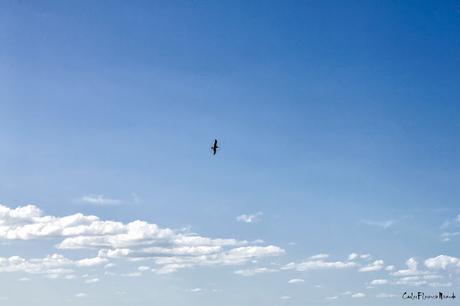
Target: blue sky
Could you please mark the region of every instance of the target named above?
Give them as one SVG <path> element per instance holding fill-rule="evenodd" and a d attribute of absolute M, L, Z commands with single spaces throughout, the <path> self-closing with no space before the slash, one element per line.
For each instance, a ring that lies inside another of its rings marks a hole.
<path fill-rule="evenodd" d="M 204 305 L 406 305 L 400 297 L 404 291 L 451 292 L 460 285 L 459 136 L 460 1 L 291 1 L 287 2 L 237 1 L 0 1 L 0 204 L 0 299 L 11 305 Z M 221 152 L 212 157 L 209 148 L 214 137 L 221 141 Z"/>

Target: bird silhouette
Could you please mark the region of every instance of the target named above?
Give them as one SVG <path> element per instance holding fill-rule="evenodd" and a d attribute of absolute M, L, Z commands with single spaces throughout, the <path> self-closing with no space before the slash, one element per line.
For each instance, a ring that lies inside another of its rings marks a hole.
<path fill-rule="evenodd" d="M 215 139 L 213 144 L 211 148 L 211 149 L 213 153 L 213 155 L 216 155 L 217 151 L 218 147 L 219 148 L 217 139 Z"/>

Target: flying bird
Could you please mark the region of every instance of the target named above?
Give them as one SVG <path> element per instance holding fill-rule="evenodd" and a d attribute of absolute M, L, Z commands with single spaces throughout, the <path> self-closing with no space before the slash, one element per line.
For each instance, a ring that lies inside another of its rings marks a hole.
<path fill-rule="evenodd" d="M 219 147 L 217 143 L 218 143 L 217 139 L 215 139 L 213 144 L 211 148 L 211 149 L 213 153 L 214 156 L 217 152 L 217 150 Z"/>

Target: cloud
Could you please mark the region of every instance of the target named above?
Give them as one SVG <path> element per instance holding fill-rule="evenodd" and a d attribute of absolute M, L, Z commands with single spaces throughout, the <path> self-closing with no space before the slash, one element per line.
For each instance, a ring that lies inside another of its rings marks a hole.
<path fill-rule="evenodd" d="M 392 276 L 400 277 L 393 283 L 397 285 L 412 286 L 418 286 L 429 285 L 429 281 L 436 279 L 442 278 L 442 276 L 433 273 L 429 271 L 418 270 L 418 261 L 414 257 L 407 259 L 406 264 L 409 269 L 403 269 L 391 273 Z M 440 258 L 433 258 L 425 260 L 425 265 L 434 269 L 438 268 L 438 263 L 442 267 L 441 261 L 445 258 L 437 256 Z"/>
<path fill-rule="evenodd" d="M 460 267 L 460 260 L 459 258 L 443 255 L 439 255 L 439 256 L 432 258 L 430 258 L 426 259 L 424 263 L 427 268 L 432 269 L 440 269 L 445 270 L 446 268 L 453 267 Z"/>
<path fill-rule="evenodd" d="M 187 289 L 184 291 L 188 292 L 193 293 L 203 293 L 204 290 L 202 288 L 198 288 L 198 287 L 196 288 Z"/>
<path fill-rule="evenodd" d="M 382 285 L 387 284 L 390 282 L 386 279 L 376 279 L 372 281 L 371 284 L 372 285 Z"/>
<path fill-rule="evenodd" d="M 387 271 L 393 271 L 395 268 L 395 266 L 393 265 L 389 265 L 384 269 Z"/>
<path fill-rule="evenodd" d="M 87 297 L 87 294 L 85 293 L 78 293 L 74 296 L 77 298 L 82 298 Z"/>
<path fill-rule="evenodd" d="M 310 257 L 306 260 L 298 263 L 292 262 L 285 265 L 280 269 L 285 270 L 295 270 L 299 271 L 322 270 L 338 270 L 354 268 L 361 272 L 371 272 L 378 271 L 384 268 L 384 260 L 376 260 L 370 264 L 362 261 L 367 261 L 372 258 L 369 254 L 365 254 L 351 253 L 345 261 L 332 261 L 327 259 L 331 256 L 328 254 L 321 253 Z"/>
<path fill-rule="evenodd" d="M 293 298 L 290 296 L 281 296 L 280 299 L 283 300 L 290 300 Z"/>
<path fill-rule="evenodd" d="M 253 243 L 244 240 L 212 238 L 200 236 L 193 233 L 162 228 L 155 224 L 137 220 L 127 223 L 100 219 L 96 216 L 79 213 L 63 217 L 46 215 L 37 207 L 33 205 L 21 206 L 13 209 L 6 206 L 0 205 L 0 239 L 7 240 L 25 240 L 58 239 L 57 248 L 67 250 L 85 249 L 97 252 L 97 257 L 72 261 L 72 266 L 83 267 L 109 263 L 112 258 L 124 258 L 129 260 L 148 259 L 159 266 L 154 270 L 158 273 L 170 273 L 181 269 L 199 266 L 226 265 L 238 265 L 262 258 L 283 255 L 285 250 L 273 245 L 260 246 L 260 241 Z M 30 264 L 28 270 L 36 267 Z M 12 269 L 11 265 L 6 265 L 8 269 Z M 0 260 L 0 272 L 2 264 Z"/>
<path fill-rule="evenodd" d="M 148 266 L 140 266 L 136 269 L 141 272 L 142 272 L 151 270 L 152 269 Z"/>
<path fill-rule="evenodd" d="M 22 257 L 16 256 L 12 256 L 7 258 L 3 257 L 0 257 L 0 272 L 23 272 L 33 274 L 47 274 L 52 278 L 56 278 L 64 274 L 70 274 L 74 272 L 73 268 L 81 267 L 96 266 L 94 265 L 102 264 L 104 261 L 90 259 L 74 260 L 69 259 L 59 254 L 47 255 L 45 258 L 37 258 L 28 260 Z M 91 265 L 85 264 L 81 264 L 82 261 L 86 263 L 89 262 L 94 263 Z"/>
<path fill-rule="evenodd" d="M 428 274 L 430 273 L 426 271 L 422 271 L 418 270 L 418 263 L 416 259 L 412 257 L 413 258 L 409 258 L 406 262 L 408 269 L 404 269 L 391 273 L 393 276 L 397 276 L 401 277 L 406 276 L 411 276 L 424 274 Z"/>
<path fill-rule="evenodd" d="M 243 276 L 253 276 L 257 274 L 267 273 L 279 271 L 275 269 L 263 268 L 253 268 L 255 269 L 250 269 L 238 270 L 233 273 Z"/>
<path fill-rule="evenodd" d="M 394 220 L 378 221 L 368 220 L 364 219 L 366 220 L 361 220 L 361 223 L 367 225 L 372 226 L 379 227 L 383 229 L 387 229 L 394 225 L 396 221 Z"/>
<path fill-rule="evenodd" d="M 309 257 L 310 260 L 319 260 L 329 258 L 330 256 L 329 254 L 319 253 L 321 254 L 314 255 Z"/>
<path fill-rule="evenodd" d="M 323 259 L 310 259 L 304 262 L 296 263 L 292 262 L 281 268 L 284 270 L 289 270 L 293 269 L 299 271 L 321 270 L 334 269 L 345 269 L 359 266 L 357 263 L 348 261 L 344 262 L 340 261 L 326 261 Z"/>
<path fill-rule="evenodd" d="M 304 283 L 304 279 L 291 279 L 287 282 L 290 284 L 297 284 Z"/>
<path fill-rule="evenodd" d="M 96 283 L 100 281 L 99 278 L 91 278 L 86 280 L 85 279 L 85 283 L 89 284 Z"/>
<path fill-rule="evenodd" d="M 370 254 L 364 254 L 352 253 L 348 256 L 348 260 L 350 261 L 359 259 L 363 259 L 367 260 L 372 258 L 371 257 Z"/>
<path fill-rule="evenodd" d="M 452 237 L 455 237 L 460 235 L 460 232 L 443 232 L 441 235 L 441 241 L 446 242 L 447 242 L 451 241 Z"/>
<path fill-rule="evenodd" d="M 337 300 L 338 298 L 338 296 L 332 296 L 328 297 L 325 297 L 326 300 Z"/>
<path fill-rule="evenodd" d="M 366 294 L 362 293 L 356 293 L 350 296 L 353 298 L 362 298 L 366 297 Z"/>
<path fill-rule="evenodd" d="M 429 283 L 429 286 L 434 287 L 451 287 L 452 285 L 452 283 L 450 282 L 446 283 L 432 282 L 434 283 Z"/>
<path fill-rule="evenodd" d="M 385 293 L 380 293 L 375 296 L 378 298 L 393 298 L 398 297 L 398 295 Z"/>
<path fill-rule="evenodd" d="M 384 265 L 384 261 L 382 260 L 377 260 L 373 262 L 372 263 L 365 266 L 359 269 L 360 272 L 371 272 L 378 271 L 382 269 L 383 269 Z"/>
<path fill-rule="evenodd" d="M 236 221 L 238 222 L 251 223 L 255 223 L 259 221 L 263 213 L 261 212 L 257 212 L 257 213 L 249 215 L 244 214 L 236 217 Z"/>
<path fill-rule="evenodd" d="M 78 202 L 97 206 L 103 206 L 118 205 L 122 203 L 122 201 L 121 200 L 108 198 L 101 194 L 95 195 L 91 194 L 89 195 L 83 196 L 77 199 Z"/>

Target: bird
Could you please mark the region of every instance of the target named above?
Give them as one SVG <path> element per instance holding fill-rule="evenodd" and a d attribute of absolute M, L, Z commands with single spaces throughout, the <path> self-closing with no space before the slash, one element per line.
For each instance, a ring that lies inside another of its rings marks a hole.
<path fill-rule="evenodd" d="M 218 143 L 217 139 L 215 139 L 213 144 L 211 148 L 211 149 L 213 153 L 213 155 L 216 155 L 217 151 L 217 150 L 219 147 L 217 143 Z"/>

